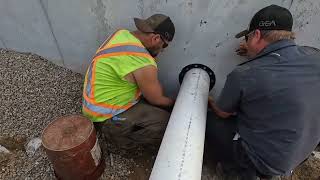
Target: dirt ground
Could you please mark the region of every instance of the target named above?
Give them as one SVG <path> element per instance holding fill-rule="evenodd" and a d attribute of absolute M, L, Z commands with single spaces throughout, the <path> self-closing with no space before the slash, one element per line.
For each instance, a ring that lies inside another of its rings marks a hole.
<path fill-rule="evenodd" d="M 292 177 L 283 177 L 282 180 L 320 180 L 320 160 L 313 157 L 310 157 L 307 161 L 294 170 Z"/>
<path fill-rule="evenodd" d="M 26 149 L 27 144 L 31 139 L 39 137 L 43 129 L 55 118 L 68 114 L 79 114 L 81 107 L 81 99 L 83 79 L 83 75 L 73 72 L 62 67 L 58 67 L 47 60 L 37 55 L 29 53 L 23 53 L 2 49 L 0 49 L 0 139 L 0 145 L 5 148 L 11 153 L 4 153 L 0 152 L 0 180 L 22 179 L 27 180 L 51 180 L 55 179 L 52 166 L 45 153 L 42 146 L 31 156 L 27 154 Z M 151 150 L 141 149 L 134 152 L 125 152 L 118 149 L 111 144 L 105 139 L 100 136 L 100 145 L 103 151 L 103 157 L 105 160 L 106 168 L 100 180 L 141 180 L 148 179 L 157 153 L 156 149 Z M 292 177 L 282 178 L 284 180 L 319 180 L 320 174 L 320 160 L 314 157 L 310 157 L 309 160 L 304 163 L 295 170 Z M 223 175 L 219 169 L 211 165 L 205 158 L 203 167 L 202 180 L 224 180 Z"/>

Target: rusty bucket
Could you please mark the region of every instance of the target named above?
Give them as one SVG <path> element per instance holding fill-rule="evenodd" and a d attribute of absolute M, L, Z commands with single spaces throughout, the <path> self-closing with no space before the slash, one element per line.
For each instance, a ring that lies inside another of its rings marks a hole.
<path fill-rule="evenodd" d="M 83 116 L 77 115 L 70 115 L 56 119 L 45 128 L 42 134 L 42 143 L 45 149 L 47 155 L 53 166 L 57 179 L 66 180 L 95 180 L 99 178 L 104 171 L 105 165 L 94 127 L 92 122 Z"/>

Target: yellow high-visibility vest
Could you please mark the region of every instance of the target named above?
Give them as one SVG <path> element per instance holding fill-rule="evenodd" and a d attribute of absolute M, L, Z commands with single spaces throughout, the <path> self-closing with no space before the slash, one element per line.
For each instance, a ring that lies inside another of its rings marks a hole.
<path fill-rule="evenodd" d="M 97 51 L 86 73 L 83 92 L 83 99 L 82 110 L 83 114 L 94 122 L 101 122 L 125 111 L 137 103 L 141 94 L 137 85 L 126 80 L 125 76 L 134 71 L 140 68 L 151 65 L 157 67 L 155 60 L 148 52 L 140 41 L 127 30 L 118 30 L 110 38 L 105 41 Z"/>

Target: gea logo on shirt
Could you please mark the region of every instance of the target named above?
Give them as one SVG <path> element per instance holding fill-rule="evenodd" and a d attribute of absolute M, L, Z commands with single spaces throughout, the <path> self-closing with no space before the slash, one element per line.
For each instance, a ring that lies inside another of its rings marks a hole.
<path fill-rule="evenodd" d="M 271 21 L 260 21 L 259 24 L 260 27 L 265 27 L 276 26 L 276 22 L 273 20 Z"/>

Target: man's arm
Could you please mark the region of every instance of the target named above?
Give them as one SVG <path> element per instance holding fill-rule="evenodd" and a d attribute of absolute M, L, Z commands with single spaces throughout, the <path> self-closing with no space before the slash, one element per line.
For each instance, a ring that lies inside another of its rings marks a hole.
<path fill-rule="evenodd" d="M 209 101 L 209 105 L 215 113 L 218 116 L 222 118 L 227 118 L 231 116 L 232 115 L 236 115 L 237 112 L 239 108 L 240 99 L 241 99 L 240 81 L 237 73 L 231 72 L 227 77 L 227 79 L 223 89 L 220 95 L 219 100 L 216 104 L 210 96 Z"/>
<path fill-rule="evenodd" d="M 143 95 L 149 103 L 153 104 L 153 105 L 165 107 L 170 107 L 174 105 L 174 101 L 170 98 L 169 98 L 164 95 L 162 87 L 158 79 L 158 71 L 156 67 L 150 65 L 139 69 L 133 72 L 133 75 L 137 84 Z"/>
<path fill-rule="evenodd" d="M 211 97 L 209 97 L 209 102 L 208 100 L 209 106 L 209 107 L 213 110 L 215 114 L 221 118 L 226 119 L 230 117 L 231 116 L 236 114 L 235 112 L 233 113 L 229 113 L 222 110 L 215 104 L 213 98 Z"/>
<path fill-rule="evenodd" d="M 221 94 L 219 104 L 224 109 L 226 109 L 231 112 L 225 112 L 227 111 L 221 109 L 214 101 L 212 97 L 209 97 L 208 106 L 213 110 L 215 114 L 221 118 L 225 118 L 224 119 L 228 118 L 233 115 L 236 115 L 236 110 L 240 100 L 240 95 L 239 80 L 234 76 L 229 75 L 226 82 Z M 242 41 L 239 46 L 239 47 L 236 51 L 237 54 L 241 56 L 247 56 L 248 54 L 247 45 L 245 41 Z"/>

